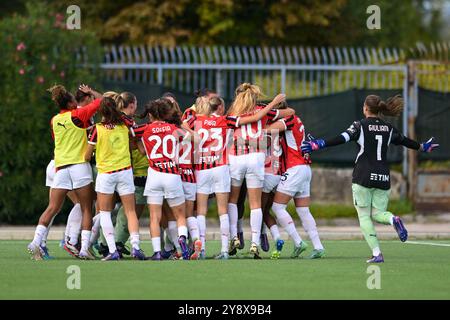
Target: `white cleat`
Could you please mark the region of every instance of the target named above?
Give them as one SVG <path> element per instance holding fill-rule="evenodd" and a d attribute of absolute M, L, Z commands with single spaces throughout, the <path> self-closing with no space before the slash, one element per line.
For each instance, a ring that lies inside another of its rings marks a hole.
<path fill-rule="evenodd" d="M 31 259 L 34 260 L 43 260 L 43 255 L 40 247 L 35 245 L 32 243 L 30 243 L 27 247 L 28 252 L 31 256 Z"/>

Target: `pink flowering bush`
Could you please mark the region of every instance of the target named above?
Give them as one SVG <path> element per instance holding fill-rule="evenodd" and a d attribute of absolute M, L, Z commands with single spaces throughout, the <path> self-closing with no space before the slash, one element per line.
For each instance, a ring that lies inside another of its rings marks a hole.
<path fill-rule="evenodd" d="M 0 38 L 2 42 L 0 53 L 0 109 L 2 113 L 0 120 L 0 173 L 0 222 L 15 223 L 35 223 L 48 203 L 48 190 L 45 186 L 45 168 L 52 157 L 53 147 L 49 123 L 53 115 L 58 114 L 58 109 L 50 99 L 50 95 L 46 90 L 55 83 L 62 84 L 73 93 L 81 82 L 96 87 L 97 73 L 96 67 L 101 56 L 101 48 L 94 35 L 83 30 L 67 30 L 65 26 L 65 14 L 49 13 L 48 8 L 38 2 L 28 3 L 26 16 L 16 15 L 2 18 L 0 22 Z M 76 61 L 76 54 L 82 46 L 86 46 L 89 62 L 94 68 L 87 68 L 82 65 L 83 61 Z"/>

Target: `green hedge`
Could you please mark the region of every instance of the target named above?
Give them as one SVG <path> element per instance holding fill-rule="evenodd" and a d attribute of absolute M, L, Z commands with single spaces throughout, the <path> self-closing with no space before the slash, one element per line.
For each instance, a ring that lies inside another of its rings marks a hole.
<path fill-rule="evenodd" d="M 27 6 L 27 13 L 23 16 L 16 15 L 0 20 L 0 38 L 2 45 L 0 52 L 0 108 L 2 112 L 0 119 L 0 222 L 13 223 L 35 223 L 48 202 L 48 190 L 44 187 L 46 165 L 52 157 L 53 143 L 51 139 L 49 123 L 52 116 L 58 113 L 58 108 L 51 102 L 49 93 L 45 90 L 56 83 L 61 84 L 74 91 L 80 83 L 96 84 L 96 66 L 101 56 L 101 48 L 94 35 L 82 30 L 67 30 L 64 14 L 48 12 L 44 5 L 31 1 Z M 83 47 L 87 48 L 90 62 L 94 68 L 85 68 L 80 66 L 80 62 L 75 60 L 76 52 Z"/>

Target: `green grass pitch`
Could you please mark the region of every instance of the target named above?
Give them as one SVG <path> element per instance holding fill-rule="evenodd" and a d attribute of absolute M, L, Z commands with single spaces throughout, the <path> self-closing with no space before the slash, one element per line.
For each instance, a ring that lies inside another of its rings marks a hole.
<path fill-rule="evenodd" d="M 184 299 L 450 299 L 450 246 L 434 246 L 422 244 L 405 244 L 398 241 L 382 241 L 381 245 L 386 262 L 380 266 L 381 289 L 367 289 L 368 277 L 366 259 L 370 252 L 364 241 L 324 241 L 327 257 L 321 260 L 289 259 L 293 245 L 288 241 L 283 251 L 282 259 L 275 261 L 268 258 L 270 254 L 264 253 L 264 260 L 254 260 L 242 253 L 237 257 L 224 262 L 211 259 L 200 261 L 133 261 L 128 259 L 116 262 L 88 261 L 75 260 L 60 248 L 57 242 L 50 242 L 49 247 L 56 259 L 49 261 L 31 261 L 26 251 L 26 241 L 0 241 L 0 299 Z M 80 266 L 81 273 L 81 289 L 69 290 L 66 285 L 68 277 L 67 268 L 72 265 Z M 209 254 L 218 253 L 219 241 L 208 241 L 207 246 Z M 143 242 L 143 248 L 150 254 L 150 242 Z M 450 241 L 426 241 L 435 243 L 450 245 Z"/>

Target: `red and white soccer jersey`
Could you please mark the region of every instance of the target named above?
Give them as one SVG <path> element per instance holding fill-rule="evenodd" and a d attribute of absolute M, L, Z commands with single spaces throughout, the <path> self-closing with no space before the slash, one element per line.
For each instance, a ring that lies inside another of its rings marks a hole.
<path fill-rule="evenodd" d="M 261 119 L 255 122 L 242 125 L 237 124 L 237 128 L 234 130 L 233 139 L 233 145 L 230 151 L 230 155 L 241 155 L 253 153 L 258 152 L 264 152 L 264 148 L 260 146 L 264 137 L 263 130 L 265 128 L 269 121 L 275 121 L 278 117 L 280 111 L 276 109 L 272 109 Z M 247 114 L 241 115 L 241 119 L 243 117 L 252 115 L 260 111 L 265 106 L 257 106 L 254 112 Z"/>
<path fill-rule="evenodd" d="M 184 136 L 184 131 L 172 124 L 162 121 L 156 121 L 147 125 L 143 134 L 142 139 L 149 162 L 149 167 L 157 171 L 172 174 L 179 174 L 178 166 L 176 161 L 177 159 L 178 142 L 180 138 Z"/>
<path fill-rule="evenodd" d="M 199 141 L 197 143 L 195 153 L 195 172 L 197 184 L 197 192 L 203 194 L 222 193 L 226 193 L 230 191 L 230 181 L 229 168 L 227 165 L 226 149 L 227 143 L 227 133 L 229 128 L 235 128 L 239 118 L 235 117 L 211 115 L 213 116 L 196 115 L 191 118 L 190 127 L 197 133 Z"/>
<path fill-rule="evenodd" d="M 283 150 L 283 145 L 285 145 L 284 133 L 273 132 L 267 136 L 267 146 L 265 162 L 265 168 L 264 183 L 262 191 L 265 193 L 269 193 L 276 190 L 281 178 L 281 176 L 286 170 L 285 158 Z"/>
<path fill-rule="evenodd" d="M 199 141 L 195 151 L 195 170 L 204 170 L 209 169 L 227 164 L 226 152 L 227 140 L 227 129 L 234 128 L 235 129 L 240 117 L 226 116 L 218 116 L 214 115 L 210 116 L 196 115 L 191 118 L 189 123 L 190 127 L 198 134 L 200 141 Z"/>
<path fill-rule="evenodd" d="M 301 151 L 301 145 L 305 137 L 305 129 L 303 124 L 299 117 L 294 115 L 284 119 L 280 120 L 285 124 L 286 128 L 284 135 L 285 141 L 282 145 L 286 158 L 286 169 L 277 188 L 277 191 L 291 196 L 297 198 L 302 198 L 309 197 L 310 195 L 311 170 L 309 165 L 310 161 L 304 158 Z"/>

